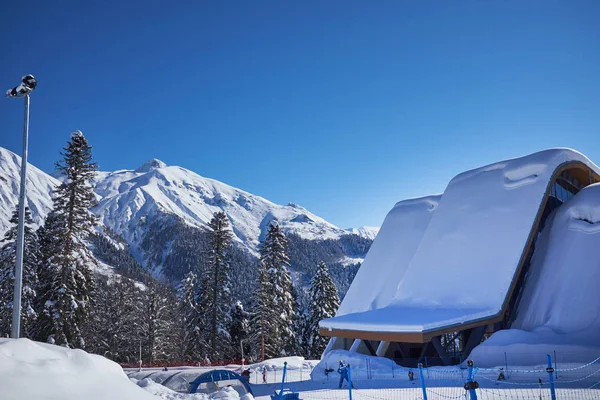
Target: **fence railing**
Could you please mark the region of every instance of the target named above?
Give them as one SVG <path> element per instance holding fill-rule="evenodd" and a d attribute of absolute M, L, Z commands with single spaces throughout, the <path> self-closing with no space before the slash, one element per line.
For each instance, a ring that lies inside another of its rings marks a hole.
<path fill-rule="evenodd" d="M 311 389 L 307 386 L 297 386 L 301 399 L 341 400 L 410 399 L 434 400 L 443 399 L 499 400 L 512 399 L 552 400 L 581 399 L 600 399 L 600 357 L 586 364 L 572 367 L 556 368 L 551 355 L 547 355 L 539 367 L 531 369 L 510 369 L 505 367 L 487 368 L 479 367 L 472 361 L 467 361 L 463 367 L 426 367 L 422 364 L 414 368 L 398 368 L 393 379 L 383 377 L 370 367 L 368 362 L 358 367 L 352 365 L 348 366 L 348 383 L 340 381 L 341 390 L 336 386 L 338 374 L 330 370 L 328 385 L 320 381 L 314 382 Z M 282 383 L 286 381 L 284 375 Z"/>

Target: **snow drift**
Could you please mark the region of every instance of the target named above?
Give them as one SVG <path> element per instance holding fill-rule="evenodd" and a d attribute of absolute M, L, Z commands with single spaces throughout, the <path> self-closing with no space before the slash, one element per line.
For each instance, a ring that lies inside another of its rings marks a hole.
<path fill-rule="evenodd" d="M 472 352 L 471 357 L 487 365 L 498 365 L 503 362 L 504 352 L 525 354 L 523 359 L 514 362 L 527 365 L 531 353 L 547 354 L 558 350 L 562 362 L 575 362 L 600 357 L 600 318 L 600 259 L 596 253 L 600 245 L 600 184 L 594 184 L 583 189 L 559 208 L 550 216 L 536 243 L 536 249 L 524 290 L 517 317 L 510 330 L 499 331 Z"/>
<path fill-rule="evenodd" d="M 23 399 L 50 400 L 155 400 L 157 398 L 131 383 L 119 365 L 101 356 L 89 354 L 81 350 L 73 350 L 57 346 L 35 342 L 25 339 L 0 339 L 0 400 Z"/>

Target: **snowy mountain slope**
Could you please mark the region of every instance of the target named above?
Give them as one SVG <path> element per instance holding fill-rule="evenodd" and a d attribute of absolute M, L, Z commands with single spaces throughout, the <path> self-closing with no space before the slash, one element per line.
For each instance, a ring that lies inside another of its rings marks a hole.
<path fill-rule="evenodd" d="M 225 212 L 231 223 L 236 239 L 252 252 L 256 254 L 259 244 L 269 223 L 274 220 L 278 222 L 285 232 L 292 232 L 306 239 L 336 239 L 343 235 L 351 233 L 332 224 L 317 216 L 300 206 L 293 204 L 283 206 L 275 204 L 263 198 L 235 188 L 215 180 L 203 177 L 181 167 L 169 166 L 158 160 L 151 160 L 135 170 L 126 170 L 99 174 L 95 191 L 98 196 L 99 204 L 95 211 L 105 225 L 125 237 L 128 242 L 134 246 L 139 246 L 143 237 L 144 228 L 162 215 L 173 215 L 178 217 L 190 226 L 205 227 L 217 210 Z"/>
<path fill-rule="evenodd" d="M 364 227 L 356 228 L 351 228 L 347 229 L 348 233 L 354 234 L 371 240 L 374 240 L 378 233 L 380 229 L 379 227 L 375 227 L 363 226 Z"/>
<path fill-rule="evenodd" d="M 200 254 L 203 240 L 201 232 L 216 211 L 224 211 L 230 220 L 240 252 L 237 256 L 237 264 L 242 268 L 258 255 L 258 247 L 270 222 L 276 219 L 285 232 L 294 236 L 297 260 L 296 267 L 305 272 L 323 259 L 331 266 L 336 263 L 343 267 L 362 261 L 377 228 L 341 229 L 299 206 L 291 203 L 285 206 L 275 204 L 265 199 L 212 179 L 205 178 L 183 168 L 167 165 L 159 160 L 153 159 L 136 169 L 111 172 L 97 172 L 95 192 L 99 205 L 93 210 L 100 218 L 98 233 L 112 243 L 112 235 L 105 227 L 124 238 L 125 252 L 130 252 L 149 270 L 161 276 L 165 265 L 168 270 L 167 278 L 176 280 L 188 265 L 200 265 L 202 261 Z M 10 151 L 0 148 L 0 235 L 8 228 L 10 217 L 18 200 L 20 158 Z M 28 172 L 28 194 L 34 220 L 39 224 L 52 208 L 51 192 L 58 180 L 30 165 Z M 353 277 L 344 275 L 343 282 Z M 252 280 L 251 275 L 243 278 Z"/>
<path fill-rule="evenodd" d="M 0 147 L 0 237 L 9 227 L 9 221 L 18 203 L 20 187 L 20 179 L 21 157 L 10 151 Z M 28 204 L 34 221 L 38 225 L 42 222 L 52 207 L 51 192 L 58 181 L 29 163 L 27 171 L 27 194 Z"/>

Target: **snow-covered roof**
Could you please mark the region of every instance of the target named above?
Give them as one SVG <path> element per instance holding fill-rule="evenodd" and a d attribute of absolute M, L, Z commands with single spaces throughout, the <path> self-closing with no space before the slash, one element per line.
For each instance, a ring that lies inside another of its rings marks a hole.
<path fill-rule="evenodd" d="M 320 322 L 321 329 L 398 333 L 420 333 L 495 317 L 501 314 L 529 238 L 554 175 L 563 166 L 574 163 L 600 174 L 600 169 L 582 154 L 571 149 L 550 149 L 522 157 L 497 163 L 462 173 L 451 180 L 442 196 L 418 199 L 398 203 L 388 215 L 336 316 Z"/>

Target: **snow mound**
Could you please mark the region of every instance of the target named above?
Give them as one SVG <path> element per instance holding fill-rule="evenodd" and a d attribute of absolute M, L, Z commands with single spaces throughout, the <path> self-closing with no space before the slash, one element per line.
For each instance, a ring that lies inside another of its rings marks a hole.
<path fill-rule="evenodd" d="M 337 316 L 372 310 L 389 305 L 392 300 L 416 249 L 442 196 L 437 195 L 398 202 L 388 214 L 338 311 Z"/>
<path fill-rule="evenodd" d="M 283 369 L 285 363 L 287 362 L 287 369 L 289 370 L 310 369 L 314 365 L 315 361 L 308 361 L 303 358 L 305 357 L 292 356 L 294 357 L 285 357 L 269 359 L 259 363 L 253 364 L 249 367 L 249 371 L 256 371 L 261 372 L 265 367 L 269 371 L 279 370 Z"/>
<path fill-rule="evenodd" d="M 487 364 L 493 364 L 503 357 L 504 352 L 522 352 L 526 346 L 528 352 L 551 353 L 558 350 L 562 361 L 580 362 L 600 356 L 600 292 L 597 287 L 600 280 L 600 260 L 597 256 L 597 250 L 600 246 L 600 184 L 594 184 L 583 189 L 549 216 L 547 222 L 536 243 L 536 249 L 525 286 L 517 317 L 510 330 L 500 331 L 474 350 L 471 357 Z M 519 360 L 522 365 L 528 360 Z"/>
<path fill-rule="evenodd" d="M 35 342 L 25 339 L 0 339 L 0 398 L 5 399 L 66 400 L 156 400 L 156 398 L 130 382 L 119 365 L 101 356 L 89 354 L 81 350 L 73 350 L 57 346 Z"/>

